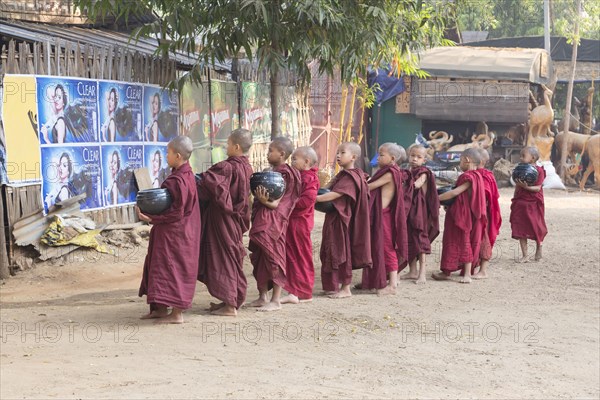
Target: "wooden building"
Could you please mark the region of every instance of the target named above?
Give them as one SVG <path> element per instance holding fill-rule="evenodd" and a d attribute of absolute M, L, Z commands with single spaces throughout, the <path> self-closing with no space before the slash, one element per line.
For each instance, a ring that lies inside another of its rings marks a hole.
<path fill-rule="evenodd" d="M 438 47 L 424 52 L 420 59 L 420 67 L 431 76 L 425 79 L 404 77 L 406 90 L 391 100 L 375 106 L 372 112 L 370 149 L 371 156 L 379 144 L 390 140 L 406 147 L 415 142 L 416 135 L 421 132 L 426 135 L 431 131 L 445 131 L 454 136 L 454 144 L 470 142 L 478 122 L 485 122 L 496 134 L 501 134 L 513 125 L 527 122 L 531 90 L 536 95 L 541 84 L 550 84 L 553 79 L 552 60 L 543 49 L 482 48 L 459 46 L 453 47 Z"/>

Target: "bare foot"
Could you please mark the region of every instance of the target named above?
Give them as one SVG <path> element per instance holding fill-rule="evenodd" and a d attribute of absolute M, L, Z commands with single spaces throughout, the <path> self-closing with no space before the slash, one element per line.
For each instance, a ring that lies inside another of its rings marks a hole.
<path fill-rule="evenodd" d="M 352 295 L 350 288 L 350 285 L 343 285 L 340 291 L 336 292 L 336 293 L 329 296 L 330 298 L 337 299 L 351 297 Z"/>
<path fill-rule="evenodd" d="M 478 280 L 487 279 L 488 277 L 487 273 L 486 273 L 479 272 L 472 276 L 472 279 Z"/>
<path fill-rule="evenodd" d="M 470 276 L 463 276 L 465 277 L 460 277 L 462 278 L 458 281 L 461 283 L 466 284 L 470 284 L 472 281 Z"/>
<path fill-rule="evenodd" d="M 167 316 L 156 320 L 156 321 L 153 322 L 156 324 L 182 324 L 183 322 L 183 317 L 181 313 L 172 313 Z"/>
<path fill-rule="evenodd" d="M 313 299 L 311 298 L 307 298 L 309 299 L 299 299 L 299 303 L 308 303 L 313 301 Z"/>
<path fill-rule="evenodd" d="M 288 294 L 288 295 L 282 297 L 280 301 L 281 304 L 298 304 L 300 301 L 297 296 L 296 296 L 292 294 Z"/>
<path fill-rule="evenodd" d="M 226 305 L 224 302 L 218 303 L 210 302 L 210 304 L 208 310 L 212 312 L 213 311 L 217 310 L 225 306 Z"/>
<path fill-rule="evenodd" d="M 154 319 L 167 317 L 169 314 L 168 309 L 157 309 L 159 310 L 154 310 L 140 317 L 140 319 L 144 320 L 145 319 Z"/>
<path fill-rule="evenodd" d="M 396 295 L 396 288 L 388 285 L 385 288 L 377 290 L 377 295 L 379 296 L 392 295 Z"/>
<path fill-rule="evenodd" d="M 322 293 L 326 296 L 329 296 L 334 295 L 339 292 L 335 291 L 324 291 L 324 293 Z"/>
<path fill-rule="evenodd" d="M 538 246 L 536 250 L 536 252 L 534 258 L 535 261 L 539 261 L 542 260 L 542 246 Z"/>
<path fill-rule="evenodd" d="M 276 311 L 281 309 L 281 305 L 280 303 L 270 302 L 265 305 L 257 309 L 257 311 L 263 312 L 267 312 Z"/>
<path fill-rule="evenodd" d="M 218 308 L 211 311 L 211 315 L 224 316 L 233 316 L 233 317 L 237 316 L 237 310 L 232 306 L 224 304 L 224 305 Z"/>
<path fill-rule="evenodd" d="M 529 256 L 525 255 L 527 256 L 524 256 L 518 260 L 517 259 L 517 263 L 528 263 L 529 261 Z"/>
<path fill-rule="evenodd" d="M 406 273 L 407 274 L 400 275 L 397 277 L 401 280 L 414 280 L 418 279 L 418 274 Z"/>
<path fill-rule="evenodd" d="M 421 276 L 413 283 L 420 285 L 421 285 L 426 283 L 426 278 L 425 276 Z"/>
<path fill-rule="evenodd" d="M 434 280 L 440 281 L 449 280 L 450 278 L 449 276 L 442 272 L 438 272 L 436 273 L 432 273 L 431 276 Z"/>
<path fill-rule="evenodd" d="M 247 307 L 263 307 L 270 303 L 269 302 L 268 300 L 263 298 L 260 298 L 248 304 Z"/>

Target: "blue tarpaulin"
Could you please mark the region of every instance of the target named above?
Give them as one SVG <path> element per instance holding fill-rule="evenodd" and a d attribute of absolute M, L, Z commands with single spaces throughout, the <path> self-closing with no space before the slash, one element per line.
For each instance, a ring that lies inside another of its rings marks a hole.
<path fill-rule="evenodd" d="M 405 91 L 405 87 L 403 79 L 399 79 L 395 74 L 390 75 L 388 70 L 383 69 L 373 70 L 368 74 L 368 83 L 370 87 L 378 83 L 381 90 L 376 91 L 375 95 L 376 99 L 376 102 L 380 104 L 392 98 Z"/>

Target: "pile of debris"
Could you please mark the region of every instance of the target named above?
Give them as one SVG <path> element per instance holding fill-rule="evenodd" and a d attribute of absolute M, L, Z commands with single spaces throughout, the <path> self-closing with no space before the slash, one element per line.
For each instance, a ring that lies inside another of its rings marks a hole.
<path fill-rule="evenodd" d="M 35 261 L 48 261 L 62 265 L 67 255 L 78 249 L 92 249 L 100 253 L 115 254 L 114 247 L 127 248 L 140 245 L 149 237 L 150 227 L 141 223 L 116 225 L 112 224 L 104 224 L 99 226 L 92 220 L 86 217 L 80 209 L 79 202 L 85 198 L 85 193 L 58 203 L 45 215 L 43 208 L 15 222 L 12 232 L 15 244 L 20 247 L 20 256 L 14 258 L 18 268 L 22 270 L 31 268 Z"/>

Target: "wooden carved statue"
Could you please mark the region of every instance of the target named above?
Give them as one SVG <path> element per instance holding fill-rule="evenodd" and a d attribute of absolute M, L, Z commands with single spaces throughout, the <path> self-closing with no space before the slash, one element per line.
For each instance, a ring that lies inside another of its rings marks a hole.
<path fill-rule="evenodd" d="M 586 146 L 586 151 L 589 158 L 589 164 L 586 170 L 580 183 L 580 189 L 583 190 L 586 182 L 592 172 L 594 172 L 596 186 L 600 189 L 600 134 L 590 136 Z"/>
<path fill-rule="evenodd" d="M 434 153 L 443 151 L 448 148 L 449 144 L 454 140 L 453 136 L 444 131 L 430 131 L 429 136 L 430 140 L 427 141 L 430 147 L 427 150 L 428 156 L 429 154 L 430 159 L 433 158 Z"/>
<path fill-rule="evenodd" d="M 495 132 L 489 132 L 487 124 L 484 122 L 478 122 L 476 131 L 478 134 L 471 135 L 471 143 L 468 143 L 456 145 L 449 148 L 448 151 L 461 152 L 469 148 L 476 147 L 480 147 L 486 149 L 490 147 L 493 143 L 496 137 Z"/>
<path fill-rule="evenodd" d="M 580 114 L 581 114 L 581 124 L 582 122 L 581 131 L 582 133 L 588 135 L 591 133 L 592 119 L 593 96 L 594 94 L 594 85 L 587 90 L 587 95 L 583 102 L 582 102 Z"/>
<path fill-rule="evenodd" d="M 447 151 L 461 152 L 469 148 L 478 147 L 482 148 L 487 149 L 491 147 L 496 137 L 495 132 L 491 131 L 487 134 L 473 135 L 471 139 L 472 141 L 471 143 L 461 144 L 450 147 Z"/>
<path fill-rule="evenodd" d="M 554 111 L 551 105 L 551 97 L 553 92 L 544 85 L 540 85 L 544 90 L 544 104 L 536 107 L 531 111 L 529 118 L 529 130 L 527 144 L 528 146 L 534 145 L 535 138 L 540 137 L 548 137 L 552 134 L 550 129 L 554 116 Z M 549 160 L 549 153 L 548 158 Z"/>
<path fill-rule="evenodd" d="M 568 170 L 568 176 L 575 176 L 579 170 L 579 166 L 580 158 L 576 158 L 576 154 L 582 155 L 586 150 L 590 137 L 591 136 L 573 132 L 568 132 L 565 136 L 565 132 L 559 132 L 555 137 L 555 144 L 557 151 L 557 159 L 559 160 L 562 153 L 562 148 L 564 140 L 567 139 L 567 156 L 571 159 L 571 164 Z"/>

